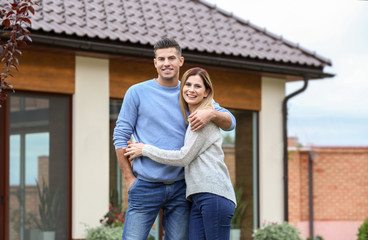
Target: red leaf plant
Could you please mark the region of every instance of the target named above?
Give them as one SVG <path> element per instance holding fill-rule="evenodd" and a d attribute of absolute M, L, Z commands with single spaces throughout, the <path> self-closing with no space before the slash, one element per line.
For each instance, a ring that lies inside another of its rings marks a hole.
<path fill-rule="evenodd" d="M 14 92 L 13 86 L 6 81 L 9 76 L 14 77 L 10 72 L 12 67 L 13 68 L 18 71 L 19 62 L 18 58 L 22 53 L 20 48 L 27 45 L 27 41 L 31 42 L 30 32 L 29 28 L 31 27 L 31 17 L 35 12 L 34 7 L 38 4 L 33 0 L 13 0 L 13 2 L 9 2 L 7 6 L 3 9 L 0 9 L 0 20 L 4 34 L 1 34 L 9 39 L 0 45 L 0 50 L 1 62 L 3 65 L 0 77 L 0 107 L 7 97 L 7 90 L 11 90 Z"/>
<path fill-rule="evenodd" d="M 109 210 L 100 221 L 100 223 L 106 226 L 116 227 L 117 226 L 123 226 L 125 221 L 125 212 L 123 211 L 122 210 L 121 206 L 114 206 L 114 205 L 111 201 Z"/>

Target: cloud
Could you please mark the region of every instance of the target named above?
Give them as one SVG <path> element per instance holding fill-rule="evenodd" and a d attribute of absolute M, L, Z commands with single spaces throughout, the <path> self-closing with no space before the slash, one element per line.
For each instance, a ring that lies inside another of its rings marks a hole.
<path fill-rule="evenodd" d="M 368 145 L 368 131 L 366 126 L 368 121 L 368 40 L 368 1 L 327 0 L 322 1 L 316 0 L 305 1 L 297 0 L 260 0 L 256 1 L 244 0 L 208 0 L 219 7 L 231 12 L 240 17 L 283 37 L 291 42 L 298 43 L 304 48 L 317 53 L 332 60 L 333 66 L 325 68 L 323 71 L 336 74 L 335 78 L 311 81 L 306 91 L 291 99 L 288 104 L 289 114 L 289 125 L 293 133 L 298 134 L 306 141 L 316 144 L 329 145 L 333 144 L 340 145 Z M 287 83 L 287 95 L 302 86 L 303 82 Z"/>

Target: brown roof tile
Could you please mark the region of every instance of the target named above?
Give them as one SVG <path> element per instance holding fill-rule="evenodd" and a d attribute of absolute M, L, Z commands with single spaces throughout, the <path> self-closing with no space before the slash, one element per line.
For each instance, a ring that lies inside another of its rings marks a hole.
<path fill-rule="evenodd" d="M 202 0 L 85 0 L 43 0 L 37 8 L 32 23 L 32 29 L 47 32 L 93 38 L 152 45 L 161 37 L 171 37 L 177 39 L 183 49 L 232 56 L 238 56 L 246 58 L 319 67 L 332 64 L 329 60 L 307 50 L 249 22 L 239 18 Z M 3 7 L 8 0 L 0 0 L 0 7 Z"/>

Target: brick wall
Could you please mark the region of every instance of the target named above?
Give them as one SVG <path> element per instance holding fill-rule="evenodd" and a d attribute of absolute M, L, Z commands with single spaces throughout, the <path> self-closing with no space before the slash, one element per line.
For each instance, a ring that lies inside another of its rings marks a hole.
<path fill-rule="evenodd" d="M 321 220 L 364 220 L 368 215 L 368 148 L 315 148 L 316 155 L 314 168 L 315 182 L 315 218 Z"/>
<path fill-rule="evenodd" d="M 233 184 L 234 185 L 236 181 L 236 170 L 235 151 L 235 147 L 231 145 L 225 145 L 224 147 L 223 145 L 224 157 L 224 161 L 228 168 L 231 180 L 231 181 Z"/>
<path fill-rule="evenodd" d="M 301 218 L 301 197 L 302 199 L 301 192 L 301 173 L 300 168 L 301 156 L 298 151 L 294 150 L 290 150 L 292 151 L 289 151 L 288 162 L 288 174 L 289 178 L 288 185 L 289 212 L 289 221 L 294 224 L 298 222 Z"/>
<path fill-rule="evenodd" d="M 368 216 L 368 147 L 311 147 L 308 149 L 293 147 L 289 147 L 289 159 L 288 164 L 289 184 L 289 222 L 296 226 L 301 222 L 309 222 L 308 183 L 308 151 L 312 150 L 314 154 L 313 161 L 313 187 L 314 221 L 319 222 L 347 222 L 363 222 Z"/>

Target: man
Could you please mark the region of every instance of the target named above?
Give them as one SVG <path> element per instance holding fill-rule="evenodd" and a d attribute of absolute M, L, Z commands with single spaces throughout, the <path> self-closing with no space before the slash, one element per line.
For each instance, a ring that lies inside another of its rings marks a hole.
<path fill-rule="evenodd" d="M 126 215 L 123 234 L 123 240 L 145 240 L 159 211 L 163 208 L 163 225 L 166 240 L 173 240 L 188 239 L 188 232 L 190 203 L 185 198 L 186 188 L 184 178 L 184 171 L 182 167 L 176 167 L 157 163 L 146 157 L 142 157 L 135 159 L 132 170 L 129 160 L 124 156 L 125 148 L 132 134 L 137 141 L 168 150 L 179 150 L 183 145 L 187 126 L 182 116 L 179 104 L 180 83 L 179 78 L 179 71 L 184 62 L 180 47 L 176 41 L 166 38 L 158 41 L 154 47 L 154 65 L 158 74 L 157 78 L 136 84 L 129 88 L 125 96 L 114 131 L 114 142 L 118 159 L 128 190 L 128 201 L 129 205 Z M 235 129 L 235 119 L 231 113 L 215 104 L 215 110 L 205 110 L 197 111 L 190 115 L 191 129 L 196 132 L 211 120 L 223 129 Z"/>

